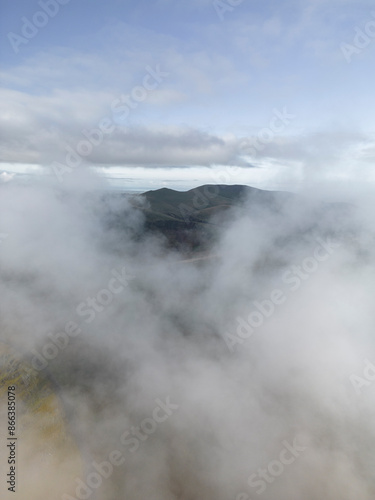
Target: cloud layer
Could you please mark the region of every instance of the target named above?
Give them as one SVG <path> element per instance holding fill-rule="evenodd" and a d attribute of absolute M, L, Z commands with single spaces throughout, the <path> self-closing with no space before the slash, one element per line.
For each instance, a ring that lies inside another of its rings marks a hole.
<path fill-rule="evenodd" d="M 86 159 L 89 164 L 104 164 L 114 166 L 183 166 L 242 165 L 238 144 L 243 138 L 254 139 L 270 123 L 274 109 L 286 109 L 296 117 L 292 123 L 269 141 L 267 149 L 246 161 L 268 168 L 272 164 L 276 174 L 282 166 L 292 169 L 302 168 L 309 175 L 317 169 L 333 169 L 332 176 L 352 176 L 352 169 L 359 169 L 362 176 L 372 178 L 367 163 L 373 159 L 373 121 L 368 104 L 371 80 L 369 70 L 373 49 L 371 2 L 338 1 L 302 2 L 292 0 L 276 4 L 270 0 L 258 6 L 242 2 L 226 11 L 221 21 L 213 2 L 196 2 L 177 6 L 170 2 L 128 2 L 126 9 L 114 0 L 103 6 L 68 3 L 15 55 L 10 43 L 5 46 L 2 79 L 0 121 L 2 140 L 0 149 L 1 161 L 49 166 L 55 161 L 63 161 L 67 146 L 75 148 L 83 138 L 83 130 L 92 131 L 106 118 L 116 127 Z M 12 31 L 18 34 L 22 25 L 21 18 L 5 9 L 4 38 Z M 150 66 L 166 75 L 152 88 L 144 88 L 144 79 Z M 25 2 L 19 11 L 31 20 L 35 11 Z M 342 43 L 355 48 L 349 62 L 342 50 Z M 83 15 L 86 21 L 83 25 L 77 20 Z"/>
<path fill-rule="evenodd" d="M 176 500 L 210 499 L 321 500 L 373 499 L 375 488 L 373 477 L 374 402 L 373 279 L 374 272 L 372 198 L 363 190 L 343 204 L 326 204 L 327 198 L 339 198 L 331 189 L 306 199 L 292 198 L 275 207 L 260 205 L 251 200 L 227 222 L 218 221 L 218 241 L 212 251 L 217 258 L 195 263 L 181 263 L 182 256 L 166 250 L 159 238 L 133 239 L 142 225 L 142 215 L 123 197 L 101 195 L 101 179 L 72 175 L 64 188 L 44 181 L 27 187 L 11 182 L 0 186 L 0 231 L 9 235 L 1 244 L 0 325 L 2 339 L 25 354 L 34 367 L 52 376 L 59 385 L 71 430 L 81 448 L 87 469 L 62 486 L 56 481 L 55 498 L 83 498 L 82 490 L 92 498 L 152 498 Z M 20 483 L 18 499 L 43 497 L 44 479 L 25 491 Z M 60 459 L 60 469 L 70 459 Z"/>

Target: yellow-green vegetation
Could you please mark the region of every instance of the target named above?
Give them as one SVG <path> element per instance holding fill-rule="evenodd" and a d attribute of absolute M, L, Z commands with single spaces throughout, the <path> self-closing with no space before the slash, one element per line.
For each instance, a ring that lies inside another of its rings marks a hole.
<path fill-rule="evenodd" d="M 65 430 L 65 425 L 62 408 L 50 381 L 44 376 L 31 367 L 31 365 L 23 360 L 13 349 L 3 344 L 0 344 L 0 400 L 2 403 L 7 400 L 7 393 L 9 385 L 15 387 L 17 406 L 17 423 L 20 431 L 25 431 L 30 426 L 42 433 L 46 432 L 49 434 L 53 433 L 56 438 L 63 435 Z"/>
<path fill-rule="evenodd" d="M 17 466 L 20 471 L 20 482 L 17 498 L 25 499 L 44 498 L 56 498 L 63 493 L 74 492 L 75 478 L 82 477 L 84 466 L 79 449 L 69 429 L 62 404 L 51 381 L 44 375 L 37 371 L 14 350 L 6 344 L 0 343 L 0 434 L 5 441 L 8 430 L 7 419 L 7 399 L 9 386 L 15 386 L 17 417 L 16 421 L 17 453 Z M 48 477 L 55 477 L 54 484 L 50 483 Z M 23 485 L 30 485 L 26 490 Z"/>

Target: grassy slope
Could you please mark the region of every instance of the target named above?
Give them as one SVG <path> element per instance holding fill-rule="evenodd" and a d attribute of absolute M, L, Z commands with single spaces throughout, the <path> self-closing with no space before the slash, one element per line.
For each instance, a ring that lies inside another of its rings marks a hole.
<path fill-rule="evenodd" d="M 147 192 L 141 195 L 147 202 L 147 207 L 142 208 L 145 218 L 145 229 L 153 231 L 157 231 L 163 234 L 172 247 L 183 248 L 190 250 L 205 250 L 212 237 L 212 217 L 224 214 L 232 208 L 241 206 L 245 200 L 258 206 L 267 204 L 268 205 L 281 202 L 291 195 L 287 193 L 265 191 L 242 185 L 205 185 L 185 192 L 181 192 L 165 188 Z"/>

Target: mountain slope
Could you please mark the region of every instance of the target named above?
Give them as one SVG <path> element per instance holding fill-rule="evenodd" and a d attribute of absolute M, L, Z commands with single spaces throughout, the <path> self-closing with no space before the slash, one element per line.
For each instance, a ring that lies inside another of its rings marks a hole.
<path fill-rule="evenodd" d="M 146 192 L 139 196 L 147 203 L 141 209 L 145 217 L 145 229 L 149 231 L 155 231 L 163 234 L 167 239 L 169 245 L 180 249 L 184 247 L 191 250 L 205 250 L 213 236 L 213 226 L 217 225 L 219 217 L 223 218 L 228 211 L 235 207 L 240 207 L 246 202 L 250 206 L 260 206 L 277 207 L 291 197 L 291 193 L 266 191 L 243 185 L 204 185 L 185 192 L 181 192 L 166 188 Z M 138 200 L 134 200 L 134 204 L 138 204 Z"/>
<path fill-rule="evenodd" d="M 140 196 L 147 200 L 149 207 L 143 211 L 154 220 L 174 220 L 187 222 L 187 218 L 192 221 L 207 223 L 207 220 L 210 215 L 209 209 L 216 209 L 216 211 L 225 210 L 230 207 L 242 205 L 245 200 L 259 204 L 269 204 L 284 200 L 292 195 L 288 193 L 265 191 L 242 185 L 204 185 L 185 192 L 181 192 L 165 188 L 147 192 Z"/>

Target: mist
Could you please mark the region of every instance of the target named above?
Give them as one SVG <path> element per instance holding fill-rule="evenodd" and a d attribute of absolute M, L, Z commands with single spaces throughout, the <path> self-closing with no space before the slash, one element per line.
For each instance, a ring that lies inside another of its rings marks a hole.
<path fill-rule="evenodd" d="M 59 439 L 34 432 L 36 424 L 27 415 L 39 422 L 48 416 L 23 407 L 20 395 L 18 415 L 19 487 L 14 499 L 186 500 L 354 500 L 373 500 L 375 493 L 375 355 L 373 298 L 375 290 L 375 228 L 371 193 L 357 185 L 351 192 L 327 185 L 285 198 L 281 204 L 262 205 L 250 200 L 216 221 L 210 258 L 190 262 L 184 254 L 168 247 L 162 236 L 142 234 L 143 214 L 127 196 L 110 196 L 104 180 L 90 173 L 68 176 L 61 185 L 45 179 L 25 185 L 13 181 L 0 185 L 0 233 L 8 235 L 0 244 L 0 340 L 24 360 L 33 377 L 42 377 L 56 398 L 55 407 L 66 433 Z M 7 447 L 2 443 L 0 457 L 3 461 Z"/>

